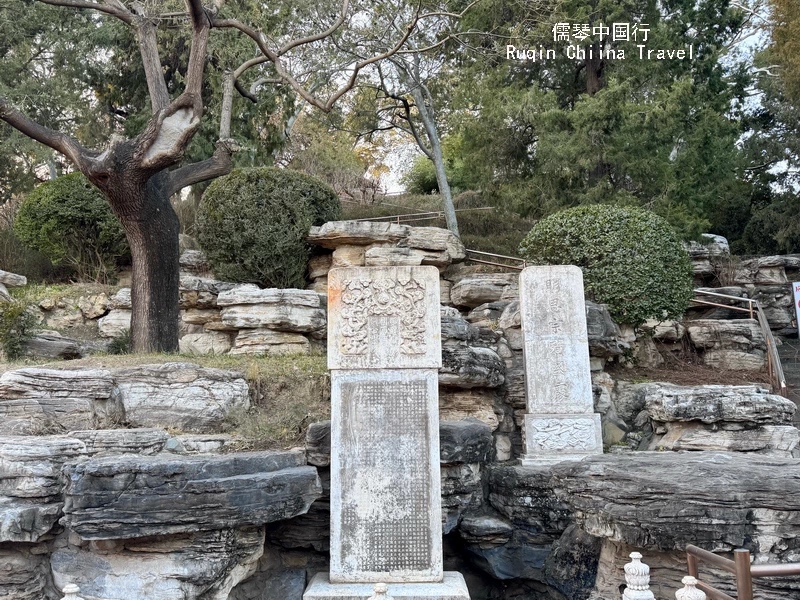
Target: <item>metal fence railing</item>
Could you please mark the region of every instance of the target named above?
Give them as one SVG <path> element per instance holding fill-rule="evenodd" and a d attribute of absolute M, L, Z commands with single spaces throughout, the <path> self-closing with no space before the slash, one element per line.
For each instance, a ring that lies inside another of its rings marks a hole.
<path fill-rule="evenodd" d="M 776 342 L 766 316 L 757 300 L 729 295 L 700 289 L 695 289 L 695 296 L 692 300 L 695 304 L 723 308 L 748 313 L 751 319 L 756 319 L 764 336 L 767 349 L 767 365 L 773 392 L 788 398 L 788 388 L 779 355 Z M 698 298 L 697 296 L 703 296 L 728 300 L 747 304 L 747 308 Z"/>
<path fill-rule="evenodd" d="M 398 224 L 422 221 L 431 220 L 444 219 L 445 215 L 444 211 L 431 211 L 427 212 L 418 212 L 385 216 L 380 216 L 355 219 L 355 221 L 360 222 L 372 221 L 375 222 L 389 222 Z M 475 208 L 456 209 L 455 213 L 471 211 L 489 211 L 494 210 L 494 207 L 479 207 Z"/>
<path fill-rule="evenodd" d="M 706 593 L 710 600 L 753 600 L 753 579 L 763 577 L 783 577 L 800 575 L 800 563 L 787 563 L 751 565 L 750 560 L 750 552 L 745 549 L 734 549 L 734 561 L 692 545 L 686 547 L 688 573 L 697 580 L 696 587 Z M 698 563 L 699 559 L 707 562 L 725 571 L 734 575 L 737 594 L 736 599 L 700 580 Z"/>

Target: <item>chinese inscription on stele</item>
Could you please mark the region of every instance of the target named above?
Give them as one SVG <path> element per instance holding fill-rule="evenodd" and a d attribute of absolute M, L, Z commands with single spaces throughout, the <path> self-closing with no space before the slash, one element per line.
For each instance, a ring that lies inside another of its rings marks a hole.
<path fill-rule="evenodd" d="M 535 464 L 544 460 L 558 460 L 580 458 L 589 454 L 603 453 L 599 416 L 594 414 L 582 272 L 576 266 L 542 266 L 525 268 L 520 277 L 520 298 L 526 382 L 527 412 L 525 419 L 525 456 L 522 464 Z"/>
<path fill-rule="evenodd" d="M 470 600 L 462 575 L 443 571 L 438 399 L 438 370 L 441 365 L 441 343 L 439 271 L 433 266 L 332 269 L 329 273 L 328 308 L 328 364 L 331 371 L 331 523 L 330 572 L 315 575 L 303 596 L 305 600 L 367 600 L 373 596 L 375 584 L 388 585 L 388 596 L 397 599 Z"/>

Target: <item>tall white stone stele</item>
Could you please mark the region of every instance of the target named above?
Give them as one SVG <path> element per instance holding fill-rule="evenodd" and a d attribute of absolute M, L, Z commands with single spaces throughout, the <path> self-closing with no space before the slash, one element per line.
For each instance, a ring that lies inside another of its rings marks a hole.
<path fill-rule="evenodd" d="M 438 370 L 441 365 L 441 338 L 438 269 L 432 266 L 334 268 L 328 273 L 328 365 L 331 370 L 332 395 L 330 572 L 315 575 L 304 594 L 304 600 L 369 600 L 378 592 L 396 600 L 470 600 L 466 585 L 460 573 L 443 571 L 438 406 Z M 386 584 L 386 592 L 376 590 L 375 584 Z"/>
<path fill-rule="evenodd" d="M 547 461 L 576 460 L 594 454 L 602 454 L 602 437 L 600 415 L 594 413 L 588 346 L 588 337 L 582 271 L 576 266 L 527 266 L 520 275 L 520 302 L 527 399 L 527 409 L 524 420 L 525 454 L 522 460 L 523 466 L 533 466 Z"/>

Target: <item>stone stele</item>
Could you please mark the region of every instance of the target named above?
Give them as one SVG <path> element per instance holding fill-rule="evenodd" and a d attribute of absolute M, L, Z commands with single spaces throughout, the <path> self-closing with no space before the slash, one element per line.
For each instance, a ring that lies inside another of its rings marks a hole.
<path fill-rule="evenodd" d="M 397 267 L 336 268 L 329 271 L 328 310 L 328 355 L 332 386 L 331 453 L 331 521 L 330 572 L 316 575 L 304 594 L 304 600 L 367 600 L 373 596 L 375 583 L 389 584 L 389 597 L 411 599 L 470 600 L 462 575 L 443 571 L 438 396 L 438 368 L 442 365 L 438 269 L 430 266 Z"/>
<path fill-rule="evenodd" d="M 539 464 L 544 461 L 579 459 L 585 456 L 602 453 L 602 434 L 599 414 L 594 413 L 582 271 L 574 265 L 528 267 L 520 274 L 520 304 L 526 379 L 527 413 L 524 420 L 525 450 L 522 465 L 529 466 Z"/>

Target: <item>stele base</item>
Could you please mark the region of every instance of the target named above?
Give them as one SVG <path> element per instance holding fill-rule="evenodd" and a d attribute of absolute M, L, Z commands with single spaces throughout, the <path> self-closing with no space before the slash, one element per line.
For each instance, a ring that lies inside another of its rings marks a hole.
<path fill-rule="evenodd" d="M 388 596 L 397 600 L 470 600 L 469 593 L 463 576 L 457 572 L 444 572 L 443 582 L 431 583 L 388 583 Z M 374 583 L 330 583 L 328 573 L 318 573 L 312 579 L 303 596 L 303 600 L 369 600 L 374 594 Z"/>

